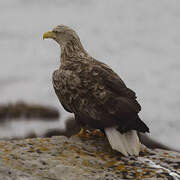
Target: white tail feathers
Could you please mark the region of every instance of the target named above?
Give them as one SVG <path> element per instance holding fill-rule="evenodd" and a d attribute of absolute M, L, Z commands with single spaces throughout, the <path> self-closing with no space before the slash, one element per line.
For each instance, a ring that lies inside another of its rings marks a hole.
<path fill-rule="evenodd" d="M 140 151 L 140 145 L 141 145 L 136 131 L 134 130 L 132 130 L 122 134 L 115 128 L 117 127 L 112 127 L 108 128 L 105 128 L 105 132 L 110 144 L 113 147 L 111 148 L 120 152 L 125 156 L 133 155 L 138 156 Z"/>

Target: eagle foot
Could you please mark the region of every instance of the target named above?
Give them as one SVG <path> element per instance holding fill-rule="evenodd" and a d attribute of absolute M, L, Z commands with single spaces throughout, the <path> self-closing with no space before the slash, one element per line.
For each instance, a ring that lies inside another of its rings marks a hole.
<path fill-rule="evenodd" d="M 96 129 L 91 132 L 92 136 L 99 137 L 104 137 L 104 133 L 102 133 L 102 131 L 98 129 Z"/>
<path fill-rule="evenodd" d="M 87 129 L 81 128 L 80 132 L 75 136 L 77 136 L 81 138 L 85 138 L 96 137 L 104 137 L 104 133 L 103 133 L 98 129 L 94 129 L 96 130 L 91 131 Z"/>
<path fill-rule="evenodd" d="M 89 133 L 89 132 L 83 128 L 81 128 L 80 132 L 75 136 L 77 136 L 81 138 L 85 138 L 90 136 L 88 135 Z"/>

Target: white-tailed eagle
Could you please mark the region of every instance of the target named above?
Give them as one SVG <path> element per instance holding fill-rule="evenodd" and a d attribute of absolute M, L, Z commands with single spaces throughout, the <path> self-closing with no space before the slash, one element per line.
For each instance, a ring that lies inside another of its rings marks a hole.
<path fill-rule="evenodd" d="M 106 135 L 112 148 L 120 152 L 125 156 L 132 155 L 138 155 L 140 150 L 140 143 L 136 132 L 149 132 L 149 129 L 143 121 L 139 118 L 138 114 L 141 109 L 141 105 L 137 102 L 135 92 L 128 88 L 119 76 L 107 65 L 91 57 L 83 47 L 77 34 L 75 31 L 68 27 L 63 25 L 58 25 L 51 31 L 44 33 L 43 38 L 52 38 L 61 46 L 61 66 L 53 74 L 53 86 L 58 97 L 65 110 L 75 115 L 75 119 L 81 126 L 85 125 L 102 130 Z"/>

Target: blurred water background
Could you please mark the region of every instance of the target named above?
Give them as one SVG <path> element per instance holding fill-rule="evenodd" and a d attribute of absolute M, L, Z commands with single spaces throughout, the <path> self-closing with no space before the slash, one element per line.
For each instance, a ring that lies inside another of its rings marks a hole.
<path fill-rule="evenodd" d="M 147 123 L 151 130 L 151 136 L 164 143 L 180 149 L 180 85 L 179 81 L 180 77 L 180 1 L 176 0 L 151 0 L 147 1 L 135 0 L 113 0 L 109 1 L 105 0 L 93 0 L 89 1 L 79 0 L 0 0 L 0 104 L 21 100 L 31 103 L 38 103 L 46 105 L 51 105 L 60 109 L 61 113 L 61 123 L 51 122 L 45 125 L 37 121 L 31 122 L 11 122 L 7 125 L 0 127 L 0 137 L 4 137 L 8 135 L 25 133 L 31 129 L 35 129 L 39 133 L 43 129 L 63 126 L 63 121 L 69 114 L 65 112 L 59 103 L 53 89 L 51 81 L 51 76 L 54 70 L 58 68 L 59 64 L 59 46 L 53 41 L 43 41 L 42 38 L 43 33 L 51 29 L 58 24 L 62 24 L 69 25 L 77 31 L 85 48 L 93 57 L 106 63 L 112 67 L 121 77 L 126 83 L 128 87 L 134 90 L 137 94 L 138 100 L 142 106 L 141 118 Z"/>

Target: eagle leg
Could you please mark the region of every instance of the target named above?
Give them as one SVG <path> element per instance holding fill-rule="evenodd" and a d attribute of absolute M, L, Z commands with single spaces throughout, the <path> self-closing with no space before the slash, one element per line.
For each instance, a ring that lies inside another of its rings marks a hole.
<path fill-rule="evenodd" d="M 98 137 L 104 137 L 105 136 L 103 132 L 100 132 L 102 131 L 98 129 L 92 130 L 90 130 L 85 128 L 81 128 L 80 132 L 75 136 L 77 136 L 81 138 L 85 138 Z"/>
<path fill-rule="evenodd" d="M 75 119 L 77 123 L 78 123 L 81 128 L 80 132 L 76 135 L 82 138 L 97 137 L 104 137 L 105 135 L 105 133 L 103 129 L 99 130 L 101 129 L 95 129 L 91 127 L 84 123 L 83 124 L 83 120 L 76 114 L 75 115 Z"/>
<path fill-rule="evenodd" d="M 82 128 L 81 128 L 78 134 L 77 135 L 77 136 L 82 137 L 85 135 L 85 130 Z"/>
<path fill-rule="evenodd" d="M 80 131 L 79 132 L 76 136 L 80 137 L 81 138 L 85 138 L 89 137 L 89 132 L 83 128 L 81 127 Z"/>

